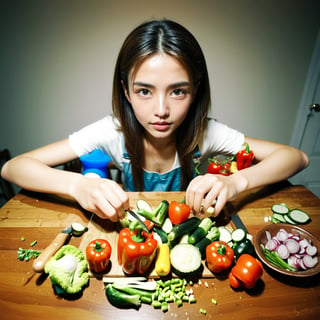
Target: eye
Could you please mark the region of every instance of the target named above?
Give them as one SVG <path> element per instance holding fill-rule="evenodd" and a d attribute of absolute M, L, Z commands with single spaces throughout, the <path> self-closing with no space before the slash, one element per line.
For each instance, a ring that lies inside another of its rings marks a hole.
<path fill-rule="evenodd" d="M 174 97 L 182 97 L 186 95 L 187 93 L 187 91 L 186 90 L 181 88 L 176 88 L 178 89 L 174 89 L 171 94 Z"/>
<path fill-rule="evenodd" d="M 142 88 L 136 91 L 140 96 L 144 96 L 145 97 L 150 95 L 151 93 L 148 89 L 144 88 Z"/>

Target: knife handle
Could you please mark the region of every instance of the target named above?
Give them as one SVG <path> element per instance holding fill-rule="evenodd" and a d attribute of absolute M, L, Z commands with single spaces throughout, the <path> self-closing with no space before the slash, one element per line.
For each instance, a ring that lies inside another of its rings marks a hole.
<path fill-rule="evenodd" d="M 69 235 L 68 233 L 59 233 L 51 243 L 45 248 L 34 262 L 32 267 L 34 271 L 38 273 L 43 272 L 44 268 L 45 265 L 50 258 L 51 257 L 61 248 L 66 241 Z"/>

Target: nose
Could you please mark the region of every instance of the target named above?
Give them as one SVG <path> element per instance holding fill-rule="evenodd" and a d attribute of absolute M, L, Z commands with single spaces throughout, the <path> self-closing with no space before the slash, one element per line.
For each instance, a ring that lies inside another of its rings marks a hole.
<path fill-rule="evenodd" d="M 164 118 L 168 116 L 169 114 L 169 109 L 168 102 L 165 95 L 160 93 L 155 102 L 156 103 L 155 108 L 155 115 L 161 118 Z"/>

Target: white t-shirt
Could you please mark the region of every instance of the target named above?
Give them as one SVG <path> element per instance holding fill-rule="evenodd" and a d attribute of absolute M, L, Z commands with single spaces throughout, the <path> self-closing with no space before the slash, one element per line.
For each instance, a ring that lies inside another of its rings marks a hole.
<path fill-rule="evenodd" d="M 109 115 L 75 132 L 69 136 L 69 141 L 71 146 L 78 155 L 79 157 L 96 149 L 101 149 L 111 157 L 116 167 L 122 170 L 123 166 L 123 157 L 124 149 L 123 136 L 122 132 L 118 130 L 117 120 L 110 115 Z M 221 123 L 213 119 L 209 119 L 207 129 L 204 135 L 203 141 L 199 145 L 199 149 L 201 156 L 201 163 L 200 170 L 205 169 L 208 164 L 207 159 L 217 155 L 235 155 L 240 149 L 244 142 L 244 134 Z M 172 169 L 179 167 L 179 161 L 177 156 Z"/>

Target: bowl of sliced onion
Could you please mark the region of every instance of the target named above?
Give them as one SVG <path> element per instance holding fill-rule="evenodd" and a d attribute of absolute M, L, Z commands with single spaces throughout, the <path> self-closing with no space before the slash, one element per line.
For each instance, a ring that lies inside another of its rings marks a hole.
<path fill-rule="evenodd" d="M 309 232 L 300 227 L 283 223 L 273 224 L 267 225 L 260 230 L 259 231 L 254 239 L 254 244 L 256 252 L 261 261 L 270 268 L 280 273 L 291 276 L 300 277 L 308 277 L 316 274 L 320 272 L 320 241 Z"/>

